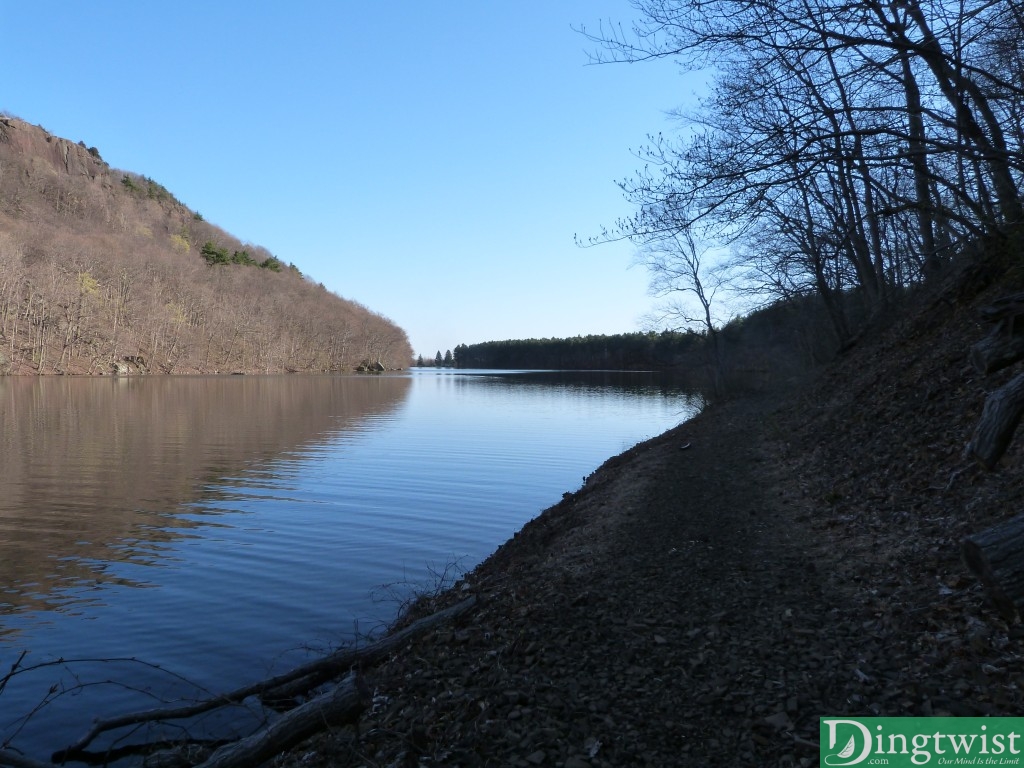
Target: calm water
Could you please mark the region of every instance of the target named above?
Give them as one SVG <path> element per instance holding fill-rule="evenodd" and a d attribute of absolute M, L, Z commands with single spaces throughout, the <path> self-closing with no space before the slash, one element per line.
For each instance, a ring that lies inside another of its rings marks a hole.
<path fill-rule="evenodd" d="M 0 694 L 0 738 L 40 758 L 82 736 L 93 717 L 154 706 L 161 700 L 229 689 L 286 669 L 322 650 L 374 632 L 392 619 L 399 599 L 434 583 L 439 573 L 470 569 L 544 508 L 556 502 L 605 459 L 690 417 L 699 402 L 651 374 L 595 374 L 456 372 L 427 370 L 381 377 L 0 378 L 0 681 L 24 650 L 21 668 L 45 665 L 11 678 Z M 56 696 L 25 723 L 21 717 L 43 702 L 53 685 L 73 692 Z"/>

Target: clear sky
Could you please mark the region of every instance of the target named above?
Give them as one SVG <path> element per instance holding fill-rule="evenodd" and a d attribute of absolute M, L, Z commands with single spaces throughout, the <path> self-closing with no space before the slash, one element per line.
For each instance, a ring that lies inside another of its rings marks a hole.
<path fill-rule="evenodd" d="M 244 241 L 263 246 L 329 289 L 390 318 L 406 330 L 415 351 L 424 355 L 486 340 L 636 331 L 654 302 L 647 294 L 647 276 L 640 267 L 629 268 L 634 249 L 626 243 L 580 249 L 573 235 L 588 236 L 632 211 L 615 184 L 641 165 L 631 153 L 649 134 L 671 129 L 664 112 L 692 101 L 695 87 L 672 62 L 590 67 L 586 54 L 593 46 L 572 28 L 634 19 L 628 0 L 400 0 L 384 3 L 343 0 L 184 0 L 156 3 L 122 0 L 0 1 L 0 32 L 5 63 L 0 108 L 62 137 L 96 147 L 111 166 L 149 176 L 207 219 Z"/>

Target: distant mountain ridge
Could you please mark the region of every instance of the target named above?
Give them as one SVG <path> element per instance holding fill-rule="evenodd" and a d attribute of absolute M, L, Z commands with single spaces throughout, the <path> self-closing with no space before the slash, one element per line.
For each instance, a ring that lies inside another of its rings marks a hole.
<path fill-rule="evenodd" d="M 408 367 L 413 355 L 405 332 L 390 320 L 303 277 L 295 265 L 285 265 L 264 248 L 245 243 L 204 220 L 153 179 L 109 167 L 96 148 L 57 137 L 16 117 L 0 115 L 0 374 L 198 373 L 378 370 Z"/>

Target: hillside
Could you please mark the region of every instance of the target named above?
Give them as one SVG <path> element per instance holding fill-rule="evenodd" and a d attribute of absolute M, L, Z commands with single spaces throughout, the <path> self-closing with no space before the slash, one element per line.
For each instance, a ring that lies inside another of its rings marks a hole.
<path fill-rule="evenodd" d="M 109 167 L 97 148 L 71 142 L 14 117 L 0 116 L 0 374 L 211 373 L 224 372 L 347 371 L 362 365 L 388 369 L 408 366 L 413 354 L 404 330 L 358 303 L 334 295 L 260 247 L 247 244 L 206 221 L 153 179 Z"/>

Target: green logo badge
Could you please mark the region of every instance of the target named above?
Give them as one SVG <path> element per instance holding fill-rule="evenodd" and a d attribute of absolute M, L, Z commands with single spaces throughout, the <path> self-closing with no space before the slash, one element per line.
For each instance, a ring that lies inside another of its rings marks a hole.
<path fill-rule="evenodd" d="M 978 718 L 936 717 L 930 718 L 827 718 L 820 718 L 820 765 L 829 767 L 882 765 L 896 768 L 922 766 L 1024 766 L 1024 718 L 1008 717 Z"/>

